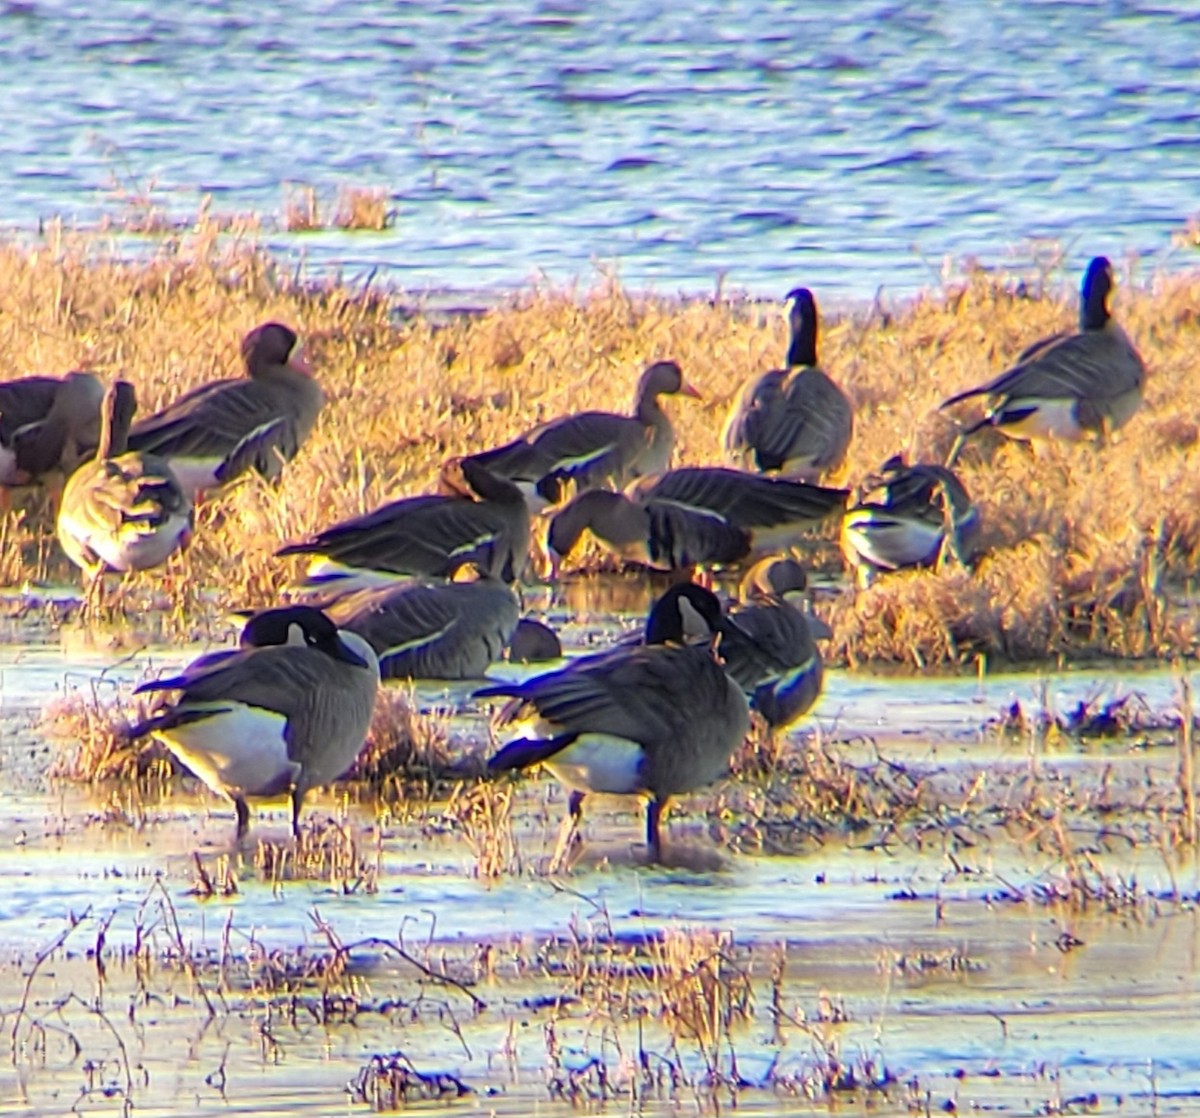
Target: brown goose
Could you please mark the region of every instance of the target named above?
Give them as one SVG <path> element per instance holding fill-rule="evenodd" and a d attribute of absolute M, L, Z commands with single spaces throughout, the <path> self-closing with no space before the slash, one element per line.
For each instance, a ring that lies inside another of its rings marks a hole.
<path fill-rule="evenodd" d="M 157 414 L 139 421 L 130 432 L 130 448 L 167 458 L 186 490 L 194 492 L 233 480 L 237 473 L 253 468 L 270 480 L 279 475 L 283 462 L 292 459 L 313 428 L 326 397 L 305 363 L 297 334 L 284 324 L 266 323 L 247 333 L 241 346 L 247 377 L 214 381 L 188 393 Z"/>
<path fill-rule="evenodd" d="M 69 478 L 64 489 L 57 518 L 57 534 L 66 555 L 90 577 L 89 602 L 106 570 L 122 572 L 157 567 L 188 540 L 192 523 L 192 503 L 166 462 L 155 456 L 126 450 L 126 438 L 137 401 L 131 383 L 117 380 L 105 394 L 101 438 L 96 458 L 79 467 Z"/>
<path fill-rule="evenodd" d="M 380 673 L 383 679 L 483 679 L 490 664 L 500 659 L 517 626 L 520 604 L 514 591 L 499 580 L 484 578 L 474 582 L 457 582 L 440 585 L 404 585 L 346 595 L 327 607 L 325 611 L 341 629 L 359 634 L 372 645 L 379 659 Z"/>
<path fill-rule="evenodd" d="M 491 471 L 516 482 L 535 511 L 559 501 L 563 488 L 571 482 L 577 492 L 597 488 L 620 488 L 634 478 L 668 469 L 675 441 L 674 430 L 658 399 L 662 395 L 676 394 L 699 398 L 699 393 L 684 381 L 679 365 L 669 360 L 650 365 L 639 379 L 632 416 L 592 411 L 556 418 L 530 430 L 507 445 L 472 456 Z"/>
<path fill-rule="evenodd" d="M 522 735 L 504 746 L 487 764 L 492 774 L 544 764 L 570 789 L 569 818 L 577 821 L 586 792 L 648 796 L 646 839 L 652 859 L 661 861 L 660 819 L 669 798 L 704 787 L 721 776 L 750 727 L 746 698 L 706 645 L 683 645 L 685 631 L 698 627 L 708 636 L 728 629 L 715 595 L 688 582 L 672 588 L 653 605 L 647 628 L 647 643 L 578 659 L 563 669 L 522 682 L 509 682 L 482 689 L 476 695 L 512 697 L 502 717 L 507 721 L 523 720 Z"/>
<path fill-rule="evenodd" d="M 788 293 L 790 338 L 785 368 L 768 371 L 747 383 L 727 417 L 723 438 L 727 452 L 734 458 L 765 472 L 775 471 L 812 482 L 839 467 L 845 458 L 853 430 L 853 407 L 843 391 L 819 368 L 817 356 L 818 314 L 812 292 L 800 287 Z"/>
<path fill-rule="evenodd" d="M 470 458 L 449 462 L 443 472 L 449 493 L 418 496 L 392 501 L 366 515 L 348 519 L 277 551 L 278 556 L 302 554 L 317 556 L 309 568 L 307 586 L 325 586 L 340 592 L 392 584 L 408 577 L 449 578 L 464 565 L 473 564 L 483 574 L 509 583 L 521 577 L 528 562 L 531 517 L 520 490 L 511 482 L 497 477 Z"/>
<path fill-rule="evenodd" d="M 663 570 L 677 570 L 700 564 L 737 562 L 751 554 L 774 551 L 794 544 L 821 521 L 844 508 L 847 491 L 814 486 L 790 479 L 772 478 L 717 467 L 682 468 L 635 481 L 622 494 L 594 491 L 579 495 L 552 518 L 547 539 L 553 570 L 571 553 L 586 530 L 623 559 Z"/>
<path fill-rule="evenodd" d="M 240 651 L 200 658 L 179 675 L 141 685 L 137 692 L 179 691 L 178 698 L 129 730 L 130 740 L 152 734 L 213 791 L 229 799 L 236 808 L 238 840 L 245 836 L 249 819 L 248 799 L 290 798 L 293 832 L 299 834 L 299 817 L 306 792 L 339 778 L 356 759 L 370 725 L 379 678 L 378 662 L 370 645 L 356 634 L 340 631 L 323 612 L 303 605 L 259 612 L 247 624 Z"/>
<path fill-rule="evenodd" d="M 859 583 L 866 586 L 878 573 L 934 564 L 947 549 L 963 563 L 970 563 L 979 552 L 980 514 L 958 477 L 946 467 L 931 463 L 906 464 L 900 455 L 885 462 L 880 474 L 866 481 L 860 499 L 848 510 L 843 521 L 841 542 L 844 555 L 855 569 Z"/>
<path fill-rule="evenodd" d="M 26 485 L 57 468 L 68 474 L 83 460 L 93 453 L 99 441 L 104 388 L 93 373 L 73 371 L 61 378 L 38 376 L 0 383 L 0 486 Z"/>
<path fill-rule="evenodd" d="M 1016 365 L 988 383 L 953 396 L 941 405 L 943 409 L 975 396 L 988 396 L 986 415 L 960 433 L 946 465 L 952 466 L 966 438 L 990 425 L 1016 440 L 1063 439 L 1076 441 L 1092 435 L 1102 437 L 1127 422 L 1141 404 L 1146 377 L 1144 362 L 1126 334 L 1111 317 L 1109 302 L 1114 283 L 1113 268 L 1106 257 L 1091 260 L 1081 287 L 1079 333 L 1069 335 L 1058 334 L 1034 344 L 1021 354 Z"/>

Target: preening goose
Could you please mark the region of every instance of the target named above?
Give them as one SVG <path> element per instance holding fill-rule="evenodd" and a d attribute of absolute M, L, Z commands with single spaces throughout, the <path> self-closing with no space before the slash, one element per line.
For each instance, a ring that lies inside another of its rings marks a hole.
<path fill-rule="evenodd" d="M 126 450 L 126 439 L 137 400 L 131 383 L 117 380 L 105 394 L 100 444 L 95 459 L 80 466 L 66 481 L 57 518 L 57 534 L 66 555 L 90 577 L 89 602 L 106 570 L 122 572 L 157 567 L 188 540 L 192 522 L 192 503 L 166 462 L 158 457 Z"/>
<path fill-rule="evenodd" d="M 68 474 L 95 451 L 100 439 L 101 417 L 104 388 L 94 374 L 74 370 L 62 377 L 36 376 L 0 383 L 0 485 L 11 486 L 27 484 L 56 468 Z"/>
<path fill-rule="evenodd" d="M 279 556 L 304 554 L 316 556 L 308 570 L 307 585 L 327 587 L 339 592 L 384 586 L 409 577 L 450 578 L 460 568 L 471 563 L 482 573 L 509 583 L 519 578 L 527 565 L 530 536 L 530 515 L 521 492 L 513 483 L 495 476 L 470 457 L 446 464 L 449 493 L 411 497 L 390 502 L 368 514 L 348 519 L 276 551 Z"/>
<path fill-rule="evenodd" d="M 251 467 L 270 480 L 278 476 L 284 462 L 292 459 L 313 428 L 326 397 L 312 375 L 295 331 L 274 321 L 260 326 L 246 334 L 241 347 L 247 377 L 218 380 L 194 389 L 158 413 L 139 421 L 130 432 L 130 448 L 166 457 L 185 488 L 191 493 L 227 482 Z"/>
<path fill-rule="evenodd" d="M 699 393 L 684 380 L 678 363 L 663 360 L 649 366 L 639 379 L 632 416 L 592 411 L 559 417 L 534 428 L 506 445 L 472 456 L 488 469 L 517 483 L 535 510 L 557 503 L 565 485 L 572 482 L 576 492 L 597 488 L 619 489 L 634 478 L 668 469 L 675 440 L 673 427 L 659 400 L 659 396 L 676 394 L 699 398 Z"/>
<path fill-rule="evenodd" d="M 647 627 L 647 644 L 617 649 L 576 660 L 565 668 L 526 681 L 497 684 L 478 691 L 476 695 L 510 697 L 503 720 L 518 723 L 520 733 L 488 761 L 489 772 L 496 773 L 544 764 L 570 789 L 569 816 L 577 821 L 586 792 L 648 796 L 646 839 L 652 859 L 661 861 L 660 817 L 670 797 L 702 788 L 722 775 L 749 728 L 749 711 L 744 694 L 723 668 L 707 641 L 699 645 L 684 644 L 685 634 L 696 630 L 709 637 L 730 627 L 714 594 L 689 583 L 674 586 L 653 605 Z"/>
<path fill-rule="evenodd" d="M 288 797 L 291 807 L 293 832 L 299 834 L 299 817 L 306 792 L 339 778 L 355 760 L 369 727 L 380 677 L 376 656 L 370 645 L 356 634 L 342 631 L 321 611 L 305 606 L 292 606 L 258 613 L 248 622 L 239 652 L 201 658 L 178 675 L 139 686 L 138 693 L 174 690 L 179 695 L 129 731 L 130 740 L 152 734 L 209 788 L 234 803 L 239 841 L 248 829 L 250 800 Z"/>
<path fill-rule="evenodd" d="M 775 471 L 812 482 L 837 468 L 844 461 L 853 431 L 853 408 L 845 394 L 819 366 L 817 357 L 818 315 L 814 297 L 807 288 L 798 288 L 788 293 L 790 338 L 785 368 L 771 370 L 749 381 L 730 410 L 723 434 L 724 446 L 733 459 L 763 471 Z"/>
<path fill-rule="evenodd" d="M 1103 436 L 1127 422 L 1141 404 L 1147 371 L 1139 354 L 1123 330 L 1111 317 L 1109 301 L 1114 284 L 1113 268 L 1106 257 L 1096 257 L 1089 263 L 1081 288 L 1079 333 L 1068 335 L 1056 335 L 1030 346 L 1021 354 L 1017 364 L 988 383 L 953 396 L 941 405 L 943 409 L 975 396 L 988 396 L 984 417 L 959 433 L 946 465 L 952 466 L 966 438 L 990 425 L 1009 437 L 1021 440 L 1057 439 L 1079 440 L 1091 435 Z"/>

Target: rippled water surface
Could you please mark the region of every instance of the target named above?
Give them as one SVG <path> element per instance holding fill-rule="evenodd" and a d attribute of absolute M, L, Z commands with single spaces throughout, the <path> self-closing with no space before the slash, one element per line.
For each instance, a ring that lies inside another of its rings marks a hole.
<path fill-rule="evenodd" d="M 800 279 L 831 294 L 861 297 L 882 284 L 905 291 L 929 283 L 944 256 L 1027 262 L 1034 238 L 1065 243 L 1072 266 L 1095 252 L 1142 255 L 1170 266 L 1170 236 L 1197 210 L 1200 12 L 1179 0 L 942 5 L 888 0 L 819 0 L 791 7 L 764 0 L 665 6 L 638 1 L 426 4 L 228 3 L 78 4 L 63 0 L 20 0 L 0 8 L 0 223 L 27 230 L 54 214 L 87 224 L 120 212 L 119 192 L 145 193 L 176 216 L 189 217 L 206 194 L 216 210 L 281 215 L 285 183 L 311 184 L 330 205 L 340 185 L 387 189 L 396 224 L 384 234 L 269 235 L 281 252 L 362 275 L 377 266 L 409 290 L 502 290 L 544 276 L 559 284 L 614 264 L 625 283 L 665 291 L 711 291 L 720 277 L 755 294 L 778 296 Z"/>

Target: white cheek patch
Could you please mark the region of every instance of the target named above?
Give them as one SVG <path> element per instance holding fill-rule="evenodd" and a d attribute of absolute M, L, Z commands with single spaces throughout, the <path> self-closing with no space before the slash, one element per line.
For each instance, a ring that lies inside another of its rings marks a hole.
<path fill-rule="evenodd" d="M 1085 433 L 1079 425 L 1076 415 L 1077 400 L 1073 399 L 1045 399 L 1028 398 L 1015 400 L 999 410 L 997 429 L 1007 436 L 1023 440 L 1059 438 L 1075 441 L 1083 438 Z M 1005 415 L 1009 409 L 1018 413 L 1033 408 L 1029 415 L 1011 422 L 1005 420 Z"/>
<path fill-rule="evenodd" d="M 548 769 L 564 784 L 574 790 L 616 794 L 631 794 L 645 791 L 645 783 L 642 774 L 645 758 L 643 746 L 629 739 L 597 733 L 587 733 L 579 736 L 575 741 L 546 762 Z"/>
<path fill-rule="evenodd" d="M 211 789 L 219 794 L 239 793 L 254 796 L 292 784 L 299 777 L 301 765 L 289 759 L 284 735 L 286 720 L 282 714 L 238 703 L 194 704 L 190 709 L 212 711 L 208 716 L 155 734 L 189 769 Z"/>

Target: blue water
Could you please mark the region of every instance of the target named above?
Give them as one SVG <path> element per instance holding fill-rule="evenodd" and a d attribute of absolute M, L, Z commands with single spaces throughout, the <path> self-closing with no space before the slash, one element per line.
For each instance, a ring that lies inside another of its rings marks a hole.
<path fill-rule="evenodd" d="M 56 214 L 83 226 L 121 215 L 123 194 L 145 194 L 175 218 L 191 217 L 205 194 L 219 213 L 257 211 L 269 220 L 265 239 L 285 257 L 357 277 L 375 268 L 407 290 L 498 290 L 539 281 L 592 283 L 603 268 L 640 291 L 709 293 L 718 285 L 772 297 L 803 281 L 831 296 L 911 290 L 934 283 L 945 258 L 1027 268 L 1051 240 L 1065 247 L 1072 283 L 1084 258 L 1098 252 L 1142 260 L 1143 271 L 1188 259 L 1170 240 L 1200 208 L 1200 10 L 1191 0 L 904 2 L 897 0 L 651 4 L 643 0 L 425 3 L 234 2 L 9 0 L 0 12 L 0 227 L 27 232 Z M 329 208 L 340 186 L 387 189 L 396 224 L 383 234 L 288 234 L 280 229 L 286 184 L 310 184 Z"/>

